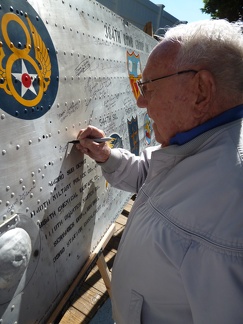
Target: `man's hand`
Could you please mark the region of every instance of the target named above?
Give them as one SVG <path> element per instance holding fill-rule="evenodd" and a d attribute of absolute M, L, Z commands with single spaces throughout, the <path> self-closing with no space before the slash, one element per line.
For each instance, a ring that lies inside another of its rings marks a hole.
<path fill-rule="evenodd" d="M 92 140 L 92 138 L 100 138 L 105 136 L 104 132 L 101 130 L 93 126 L 89 126 L 85 129 L 81 129 L 77 137 L 77 138 L 80 142 L 80 143 L 76 145 L 77 149 L 83 153 L 86 154 L 97 162 L 104 162 L 108 159 L 110 155 L 111 149 L 107 143 L 106 142 L 102 143 L 97 143 Z"/>

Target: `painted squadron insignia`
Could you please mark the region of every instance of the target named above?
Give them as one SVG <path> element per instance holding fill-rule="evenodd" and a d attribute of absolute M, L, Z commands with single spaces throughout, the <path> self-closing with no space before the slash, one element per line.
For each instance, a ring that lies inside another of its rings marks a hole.
<path fill-rule="evenodd" d="M 0 81 L 1 109 L 13 116 L 23 119 L 35 119 L 40 117 L 46 113 L 51 107 L 56 97 L 58 86 L 58 67 L 56 53 L 51 39 L 45 26 L 32 7 L 25 1 L 19 1 L 15 0 L 10 2 L 14 6 L 2 6 L 0 21 Z M 21 5 L 23 10 L 18 10 Z"/>
<path fill-rule="evenodd" d="M 146 145 L 150 145 L 151 144 L 151 140 L 152 128 L 151 121 L 147 113 L 146 112 L 144 119 L 144 127 L 145 143 Z"/>
<path fill-rule="evenodd" d="M 109 136 L 113 139 L 108 143 L 111 148 L 123 148 L 123 140 L 121 136 L 122 135 L 120 135 L 117 133 L 113 133 Z"/>
<path fill-rule="evenodd" d="M 134 96 L 137 101 L 139 94 L 139 90 L 136 82 L 140 79 L 141 79 L 141 73 L 140 54 L 136 55 L 133 50 L 133 52 L 131 53 L 127 52 L 127 65 L 129 76 L 130 82 Z"/>
<path fill-rule="evenodd" d="M 136 155 L 139 155 L 139 137 L 138 124 L 138 120 L 136 115 L 135 119 L 133 116 L 131 120 L 127 120 L 128 126 L 129 137 L 130 143 L 130 151 Z"/>

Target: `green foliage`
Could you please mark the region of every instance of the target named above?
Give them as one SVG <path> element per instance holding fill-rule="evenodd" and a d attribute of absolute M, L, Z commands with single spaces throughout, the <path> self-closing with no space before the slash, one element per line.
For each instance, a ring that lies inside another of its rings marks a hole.
<path fill-rule="evenodd" d="M 210 14 L 212 18 L 216 19 L 217 18 L 221 18 L 219 19 L 225 18 L 229 20 L 230 21 L 234 21 L 243 20 L 243 4 L 242 0 L 203 0 L 204 4 L 204 8 L 200 10 L 205 13 Z"/>

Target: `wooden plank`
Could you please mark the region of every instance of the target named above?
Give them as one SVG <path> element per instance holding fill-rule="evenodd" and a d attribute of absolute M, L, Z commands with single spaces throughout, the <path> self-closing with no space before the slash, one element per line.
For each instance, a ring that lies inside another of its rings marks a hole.
<path fill-rule="evenodd" d="M 77 298 L 79 299 L 75 300 L 72 306 L 87 316 L 91 317 L 92 318 L 97 311 L 97 306 L 99 305 L 101 306 L 105 301 L 108 297 L 108 292 L 102 293 L 93 287 L 89 287 L 89 288 L 83 295 L 82 293 L 82 298 Z"/>
<path fill-rule="evenodd" d="M 135 194 L 128 202 L 124 209 L 122 213 L 123 214 L 127 216 L 128 216 L 128 215 L 130 212 L 133 205 L 135 198 Z"/>
<path fill-rule="evenodd" d="M 121 214 L 117 219 L 116 224 L 116 229 L 119 223 L 124 229 L 125 224 L 126 226 L 127 221 L 127 217 Z"/>
<path fill-rule="evenodd" d="M 88 285 L 82 285 L 84 286 L 80 289 L 80 293 L 82 297 L 82 299 L 84 299 L 88 302 L 91 307 L 95 304 L 102 298 L 103 294 L 98 290 L 93 287 L 89 287 Z"/>
<path fill-rule="evenodd" d="M 116 254 L 117 250 L 111 250 L 105 249 L 103 253 L 104 255 L 107 266 L 110 271 L 111 274 L 112 269 Z"/>
<path fill-rule="evenodd" d="M 103 253 L 102 253 L 98 259 L 97 262 L 98 267 L 101 275 L 104 282 L 109 295 L 111 298 L 111 276 L 109 270 L 105 261 Z"/>
<path fill-rule="evenodd" d="M 103 304 L 107 299 L 109 295 L 108 294 L 97 265 L 95 265 L 88 275 L 85 282 L 81 285 L 77 286 L 75 297 L 72 304 L 66 312 L 61 320 L 58 324 L 84 324 L 89 323 L 92 318 L 93 318 L 97 311 Z M 112 270 L 113 264 L 122 234 L 127 221 L 127 215 L 120 214 L 116 221 L 116 226 L 113 235 L 104 248 L 103 253 L 105 262 L 106 262 L 108 269 Z M 133 203 L 133 199 L 130 199 L 124 210 L 127 210 L 127 213 L 131 208 Z"/>
<path fill-rule="evenodd" d="M 102 278 L 100 276 L 100 279 L 95 282 L 92 286 L 93 287 L 100 291 L 100 292 L 105 293 L 106 291 L 106 287 Z"/>
<path fill-rule="evenodd" d="M 48 321 L 49 324 L 55 323 L 55 321 L 58 316 L 67 303 L 70 297 L 81 280 L 84 277 L 94 261 L 101 249 L 105 249 L 104 248 L 107 244 L 113 235 L 115 230 L 115 224 L 112 224 L 105 235 L 104 236 L 101 241 L 96 248 L 94 252 L 88 259 L 78 275 L 75 279 L 72 284 L 63 297 L 58 306 L 53 312 L 50 317 Z M 106 288 L 103 288 L 102 292 L 104 292 Z"/>
<path fill-rule="evenodd" d="M 112 249 L 108 249 L 106 248 L 103 252 L 105 259 L 106 263 L 109 264 L 109 263 L 112 265 L 107 267 L 110 269 L 111 269 L 113 264 L 112 263 L 116 255 L 117 250 L 115 250 L 112 246 Z"/>
<path fill-rule="evenodd" d="M 100 290 L 104 291 L 103 290 L 104 283 L 103 286 L 100 288 L 99 288 L 99 284 L 97 287 L 97 282 L 100 281 L 101 281 L 102 284 L 101 276 L 98 270 L 98 268 L 96 265 L 89 274 L 86 280 L 85 284 L 90 286 L 91 287 L 96 287 L 96 289 L 102 289 Z"/>
<path fill-rule="evenodd" d="M 93 317 L 90 317 L 77 310 L 77 309 L 72 306 L 71 306 L 66 312 L 60 321 L 59 324 L 80 324 L 80 323 L 84 324 L 89 323 L 92 318 Z"/>

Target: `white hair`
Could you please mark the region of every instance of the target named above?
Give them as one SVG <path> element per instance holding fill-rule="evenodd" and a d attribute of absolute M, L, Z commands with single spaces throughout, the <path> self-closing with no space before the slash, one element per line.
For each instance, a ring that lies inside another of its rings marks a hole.
<path fill-rule="evenodd" d="M 179 25 L 168 30 L 164 36 L 163 41 L 168 41 L 181 44 L 176 60 L 175 64 L 178 69 L 182 68 L 193 68 L 193 66 L 200 66 L 200 68 L 209 70 L 213 74 L 220 89 L 231 90 L 236 93 L 241 93 L 243 96 L 243 35 L 240 26 L 221 19 L 223 20 L 208 20 Z"/>

